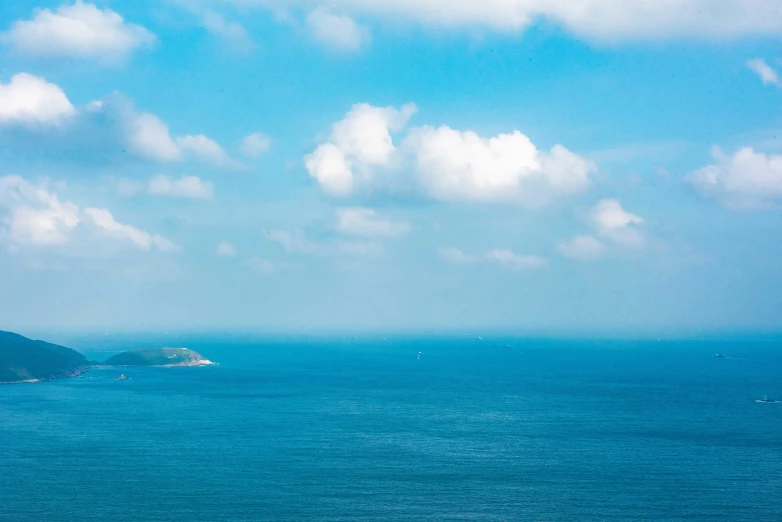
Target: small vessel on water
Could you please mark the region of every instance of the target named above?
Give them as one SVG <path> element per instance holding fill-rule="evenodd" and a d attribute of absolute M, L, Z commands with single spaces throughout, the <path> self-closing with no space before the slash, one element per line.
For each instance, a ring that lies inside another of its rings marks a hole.
<path fill-rule="evenodd" d="M 725 358 L 727 357 L 726 354 L 720 353 L 718 353 L 713 355 L 714 358 Z"/>
<path fill-rule="evenodd" d="M 771 399 L 769 399 L 765 394 L 763 399 L 759 399 L 754 402 L 759 403 L 775 403 L 778 401 Z"/>
<path fill-rule="evenodd" d="M 129 380 L 129 377 L 128 377 L 123 374 L 120 375 L 120 376 L 115 379 L 115 380 L 120 381 Z"/>

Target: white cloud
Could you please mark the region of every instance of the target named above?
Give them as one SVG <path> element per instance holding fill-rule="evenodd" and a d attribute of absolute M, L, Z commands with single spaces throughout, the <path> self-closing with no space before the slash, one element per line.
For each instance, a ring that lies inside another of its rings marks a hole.
<path fill-rule="evenodd" d="M 173 137 L 165 121 L 151 113 L 137 111 L 130 100 L 118 93 L 89 104 L 83 114 L 88 115 L 95 120 L 95 124 L 104 128 L 107 135 L 119 134 L 119 138 L 127 149 L 141 158 L 159 162 L 182 162 L 186 157 L 193 157 L 223 168 L 240 168 L 244 166 L 229 156 L 218 143 L 203 134 Z"/>
<path fill-rule="evenodd" d="M 331 0 L 326 5 L 343 13 L 372 15 L 419 23 L 435 27 L 481 29 L 518 33 L 539 21 L 556 24 L 581 37 L 599 42 L 657 40 L 680 38 L 722 39 L 750 35 L 777 36 L 782 30 L 782 4 L 776 0 L 491 0 Z M 262 0 L 231 0 L 238 5 L 271 5 L 281 9 L 289 8 L 293 4 L 308 7 L 326 4 L 323 0 Z"/>
<path fill-rule="evenodd" d="M 442 260 L 448 263 L 460 265 L 468 265 L 480 262 L 482 261 L 498 265 L 505 269 L 517 271 L 538 269 L 548 265 L 548 261 L 544 258 L 534 255 L 524 255 L 515 253 L 508 249 L 495 249 L 485 253 L 481 256 L 467 253 L 461 249 L 452 247 L 438 248 L 437 253 Z"/>
<path fill-rule="evenodd" d="M 561 256 L 584 261 L 595 260 L 603 256 L 609 248 L 641 248 L 645 246 L 646 240 L 643 230 L 644 220 L 640 217 L 625 211 L 617 199 L 602 199 L 591 209 L 588 215 L 588 221 L 602 241 L 591 235 L 579 235 L 570 240 L 557 242 L 556 248 Z"/>
<path fill-rule="evenodd" d="M 108 9 L 100 9 L 94 5 L 77 0 L 73 5 L 63 5 L 54 12 L 48 9 L 36 9 L 32 20 L 21 20 L 14 23 L 9 31 L 2 36 L 2 40 L 8 43 L 17 51 L 28 55 L 48 57 L 64 57 L 68 56 L 97 59 L 103 61 L 116 61 L 124 58 L 137 48 L 153 44 L 156 37 L 143 27 L 125 22 L 119 14 Z"/>
<path fill-rule="evenodd" d="M 139 113 L 129 112 L 125 120 L 126 130 L 125 135 L 128 147 L 137 154 L 145 158 L 160 161 L 169 162 L 182 160 L 182 154 L 179 147 L 170 136 L 168 126 L 158 117 L 149 113 Z"/>
<path fill-rule="evenodd" d="M 315 253 L 319 250 L 319 246 L 315 243 L 307 239 L 302 232 L 298 231 L 294 232 L 279 230 L 270 231 L 265 234 L 266 238 L 271 241 L 280 244 L 287 253 L 297 253 L 310 254 Z"/>
<path fill-rule="evenodd" d="M 444 248 L 439 248 L 437 252 L 440 258 L 449 263 L 456 264 L 469 264 L 477 261 L 476 256 L 470 255 L 460 249 L 451 247 L 442 247 Z"/>
<path fill-rule="evenodd" d="M 236 22 L 228 21 L 219 14 L 210 10 L 206 10 L 197 12 L 200 18 L 202 26 L 208 31 L 216 35 L 223 40 L 233 49 L 239 52 L 244 53 L 252 51 L 255 47 L 255 45 L 244 27 L 240 24 Z"/>
<path fill-rule="evenodd" d="M 322 256 L 373 257 L 378 257 L 384 253 L 383 245 L 375 240 L 347 240 L 337 239 L 329 241 L 317 242 L 310 240 L 300 231 L 293 232 L 280 230 L 266 232 L 265 236 L 270 241 L 280 244 L 288 254 L 300 254 Z"/>
<path fill-rule="evenodd" d="M 7 176 L 0 179 L 0 213 L 3 217 L 4 228 L 0 230 L 0 237 L 6 238 L 17 245 L 61 245 L 71 241 L 75 232 L 85 224 L 91 224 L 105 236 L 128 241 L 144 250 L 149 250 L 153 247 L 161 251 L 168 252 L 179 250 L 171 241 L 162 236 L 154 234 L 117 222 L 107 209 L 87 208 L 82 211 L 76 204 L 61 201 L 55 193 L 51 192 L 45 183 L 35 185 L 18 176 Z"/>
<path fill-rule="evenodd" d="M 540 257 L 532 255 L 520 255 L 505 249 L 499 249 L 488 252 L 485 259 L 498 264 L 504 268 L 511 270 L 527 270 L 540 268 L 547 265 L 547 261 Z"/>
<path fill-rule="evenodd" d="M 158 175 L 149 181 L 148 188 L 149 193 L 153 195 L 195 199 L 211 199 L 213 196 L 213 184 L 209 182 L 204 182 L 200 178 L 193 176 L 186 176 L 179 179 L 173 179 L 164 175 Z"/>
<path fill-rule="evenodd" d="M 638 216 L 625 211 L 618 200 L 612 199 L 603 199 L 596 204 L 591 213 L 592 223 L 596 228 L 599 235 L 621 245 L 637 247 L 643 246 L 645 240 L 638 227 L 644 224 L 644 220 Z"/>
<path fill-rule="evenodd" d="M 8 84 L 0 83 L 0 124 L 16 123 L 27 124 L 59 124 L 76 113 L 75 109 L 60 87 L 43 79 L 27 73 L 20 73 L 13 76 Z"/>
<path fill-rule="evenodd" d="M 396 149 L 390 132 L 402 130 L 416 110 L 415 105 L 406 105 L 400 110 L 390 107 L 374 107 L 368 104 L 356 104 L 343 120 L 333 125 L 328 143 L 322 145 L 305 158 L 305 165 L 311 176 L 320 184 L 324 191 L 334 196 L 347 196 L 353 192 L 358 181 L 371 182 L 373 174 L 371 168 L 389 166 Z"/>
<path fill-rule="evenodd" d="M 311 176 L 315 178 L 325 192 L 333 196 L 347 196 L 351 194 L 354 188 L 354 176 L 345 154 L 336 145 L 329 143 L 320 146 L 311 154 L 306 157 L 305 165 Z"/>
<path fill-rule="evenodd" d="M 0 177 L 0 210 L 4 210 L 6 215 L 3 221 L 6 227 L 2 235 L 7 235 L 11 241 L 18 244 L 49 245 L 61 244 L 68 241 L 71 233 L 81 222 L 79 207 L 69 202 L 61 202 L 55 194 L 51 192 L 43 185 L 35 186 L 18 176 Z"/>
<path fill-rule="evenodd" d="M 320 7 L 309 13 L 307 17 L 307 26 L 313 38 L 325 46 L 336 51 L 349 52 L 358 51 L 369 39 L 369 34 L 367 30 L 361 27 L 351 17 L 334 14 L 324 7 Z"/>
<path fill-rule="evenodd" d="M 688 181 L 705 196 L 712 197 L 733 208 L 754 208 L 771 206 L 782 201 L 782 155 L 769 155 L 758 152 L 751 148 L 742 148 L 732 156 L 726 156 L 718 149 L 713 150 L 716 163 L 700 169 L 689 176 Z"/>
<path fill-rule="evenodd" d="M 117 222 L 109 210 L 105 209 L 91 208 L 85 208 L 84 214 L 99 230 L 108 236 L 117 239 L 130 242 L 142 250 L 149 250 L 155 248 L 164 252 L 173 252 L 178 250 L 178 247 L 165 237 L 157 234 L 152 234 L 129 225 L 124 224 Z"/>
<path fill-rule="evenodd" d="M 231 243 L 227 242 L 222 242 L 217 245 L 216 251 L 216 255 L 222 257 L 237 257 L 238 253 L 237 249 Z"/>
<path fill-rule="evenodd" d="M 407 183 L 410 189 L 433 199 L 443 201 L 505 201 L 537 206 L 555 196 L 577 192 L 588 186 L 590 174 L 595 170 L 594 164 L 557 144 L 548 152 L 538 150 L 528 137 L 518 131 L 485 139 L 470 131 L 463 132 L 444 126 L 436 128 L 426 126 L 412 129 L 400 149 L 395 146 L 391 133 L 402 130 L 416 109 L 414 105 L 408 105 L 399 110 L 359 104 L 333 126 L 329 140 L 305 158 L 305 164 L 310 174 L 329 195 L 344 197 L 372 189 L 377 190 Z M 407 179 L 402 179 L 403 172 L 408 173 Z M 406 168 L 410 162 L 415 167 Z"/>
<path fill-rule="evenodd" d="M 778 87 L 782 87 L 782 82 L 776 70 L 771 67 L 762 59 L 753 59 L 746 62 L 747 67 L 758 75 L 761 79 L 763 84 L 766 85 L 770 84 Z"/>
<path fill-rule="evenodd" d="M 366 237 L 375 237 L 396 238 L 406 235 L 410 230 L 409 224 L 402 222 L 397 222 L 382 218 L 378 216 L 375 210 L 362 207 L 355 207 L 351 208 L 342 208 L 337 211 L 337 222 L 336 229 L 343 234 Z"/>
<path fill-rule="evenodd" d="M 177 137 L 176 143 L 181 151 L 192 153 L 201 160 L 209 162 L 218 167 L 227 168 L 241 168 L 242 164 L 231 158 L 217 142 L 203 135 L 195 135 L 191 136 Z"/>
<path fill-rule="evenodd" d="M 561 255 L 571 258 L 583 260 L 593 260 L 598 258 L 605 252 L 605 245 L 594 237 L 587 235 L 574 237 L 572 240 L 559 242 L 557 245 L 557 249 Z"/>
<path fill-rule="evenodd" d="M 263 274 L 267 275 L 273 273 L 275 268 L 274 264 L 267 260 L 260 258 L 251 258 L 251 259 L 247 261 L 247 266 L 256 271 Z"/>
<path fill-rule="evenodd" d="M 242 140 L 241 149 L 247 156 L 254 157 L 258 157 L 268 152 L 271 147 L 271 141 L 269 137 L 260 132 L 255 132 L 247 136 Z"/>
<path fill-rule="evenodd" d="M 413 131 L 405 144 L 413 153 L 424 189 L 435 199 L 449 201 L 515 201 L 531 205 L 542 204 L 553 195 L 577 192 L 588 186 L 590 173 L 594 170 L 593 164 L 558 145 L 549 152 L 539 151 L 527 136 L 518 131 L 485 139 L 470 131 L 463 132 L 443 126 L 439 128 L 423 127 Z"/>

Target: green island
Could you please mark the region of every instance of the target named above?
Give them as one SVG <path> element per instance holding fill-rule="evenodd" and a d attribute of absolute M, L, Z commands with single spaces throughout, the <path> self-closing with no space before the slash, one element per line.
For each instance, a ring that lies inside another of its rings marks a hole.
<path fill-rule="evenodd" d="M 102 364 L 88 360 L 85 356 L 69 348 L 37 340 L 33 340 L 11 332 L 0 331 L 0 384 L 30 383 L 77 376 L 95 366 L 143 366 L 166 367 L 186 367 L 205 366 L 214 364 L 196 352 L 183 348 L 166 348 L 134 350 L 115 355 Z"/>
<path fill-rule="evenodd" d="M 94 363 L 89 361 L 81 354 L 69 348 L 37 340 L 33 340 L 11 332 L 0 331 L 0 384 L 11 383 L 35 382 L 67 377 L 74 377 L 89 369 Z"/>
<path fill-rule="evenodd" d="M 144 349 L 125 352 L 114 356 L 109 359 L 103 364 L 113 366 L 148 366 L 173 367 L 204 366 L 214 364 L 196 352 L 183 348 L 160 348 L 158 349 Z"/>

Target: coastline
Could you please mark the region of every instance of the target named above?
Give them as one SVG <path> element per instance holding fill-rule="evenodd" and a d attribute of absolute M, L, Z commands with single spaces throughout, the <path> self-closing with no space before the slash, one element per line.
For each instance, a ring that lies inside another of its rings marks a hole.
<path fill-rule="evenodd" d="M 94 367 L 91 366 L 89 367 L 85 367 L 71 373 L 56 377 L 45 378 L 39 379 L 30 379 L 15 381 L 0 381 L 0 385 L 28 384 L 32 384 L 36 383 L 47 382 L 63 379 L 68 379 L 77 377 L 87 372 Z"/>
<path fill-rule="evenodd" d="M 173 364 L 159 365 L 142 365 L 138 364 L 134 365 L 122 365 L 118 364 L 108 365 L 97 365 L 93 368 L 107 369 L 106 368 L 170 368 L 196 367 L 215 366 L 219 364 L 208 360 L 202 360 L 195 362 L 185 362 Z"/>

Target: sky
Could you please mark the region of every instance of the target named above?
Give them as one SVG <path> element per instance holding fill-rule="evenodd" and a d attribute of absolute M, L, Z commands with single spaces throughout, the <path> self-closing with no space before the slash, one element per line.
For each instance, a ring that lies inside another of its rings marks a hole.
<path fill-rule="evenodd" d="M 776 0 L 428 0 L 146 0 L 78 1 L 16 0 L 0 10 L 0 329 L 163 330 L 234 329 L 291 332 L 363 331 L 678 332 L 782 329 L 782 4 Z"/>

